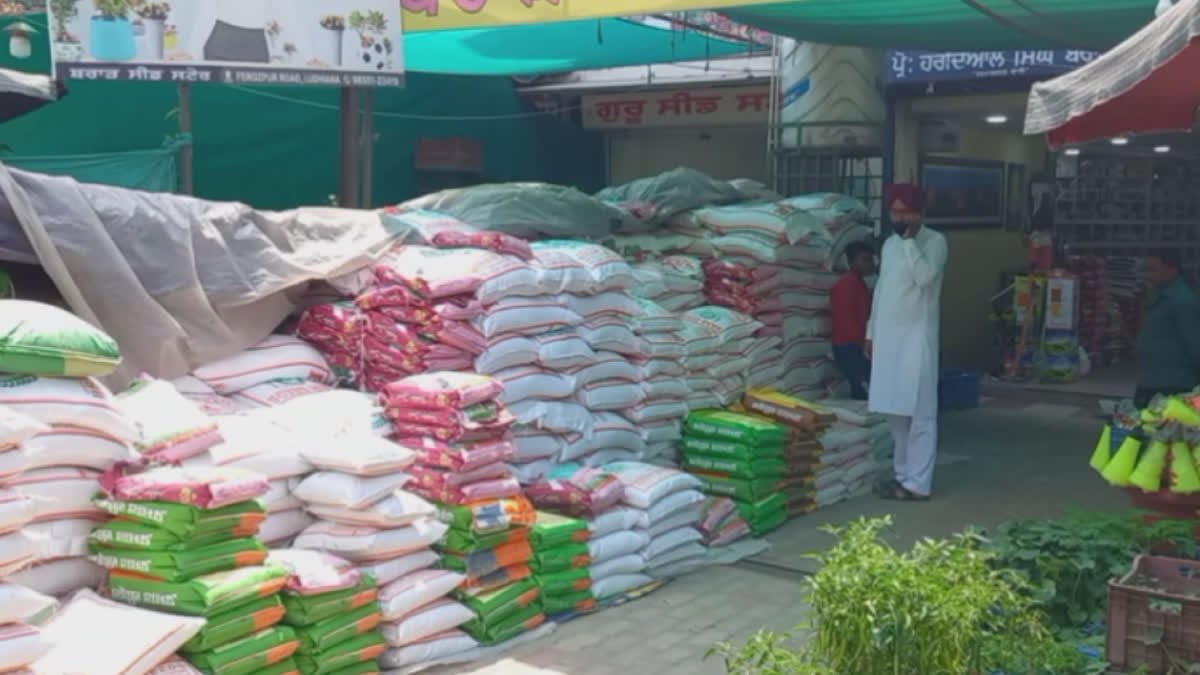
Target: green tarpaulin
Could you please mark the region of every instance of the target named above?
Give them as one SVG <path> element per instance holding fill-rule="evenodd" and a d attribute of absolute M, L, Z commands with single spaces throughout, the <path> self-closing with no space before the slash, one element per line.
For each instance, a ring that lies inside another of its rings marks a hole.
<path fill-rule="evenodd" d="M 404 36 L 405 68 L 412 71 L 480 75 L 527 75 L 685 60 L 695 60 L 747 51 L 748 44 L 710 37 L 698 33 L 658 28 L 635 21 L 620 19 L 603 19 L 492 28 L 451 30 L 410 34 Z"/>
<path fill-rule="evenodd" d="M 1049 48 L 1107 49 L 1120 42 L 1153 19 L 1156 0 L 804 0 L 728 10 L 726 14 L 735 21 L 794 38 L 823 43 L 888 48 L 944 50 L 1034 49 Z"/>

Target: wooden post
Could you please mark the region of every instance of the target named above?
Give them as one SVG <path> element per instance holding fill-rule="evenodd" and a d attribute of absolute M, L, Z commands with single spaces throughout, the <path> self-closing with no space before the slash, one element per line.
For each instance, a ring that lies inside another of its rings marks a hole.
<path fill-rule="evenodd" d="M 341 124 L 340 184 L 338 198 L 339 205 L 344 208 L 357 208 L 359 200 L 359 151 L 360 147 L 358 91 L 357 87 L 342 87 L 340 104 Z"/>
<path fill-rule="evenodd" d="M 194 148 L 192 138 L 192 111 L 190 82 L 181 82 L 178 86 L 179 116 L 179 130 L 183 138 L 184 143 L 180 150 L 180 174 L 181 182 L 180 189 L 183 194 L 194 195 Z"/>
<path fill-rule="evenodd" d="M 362 126 L 362 197 L 359 207 L 367 209 L 373 208 L 373 175 L 374 153 L 374 130 L 375 92 L 374 88 L 367 88 L 364 93 L 365 99 Z"/>

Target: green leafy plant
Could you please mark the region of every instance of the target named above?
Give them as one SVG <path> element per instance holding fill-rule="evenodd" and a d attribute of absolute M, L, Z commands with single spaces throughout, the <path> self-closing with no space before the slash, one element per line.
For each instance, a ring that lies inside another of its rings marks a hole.
<path fill-rule="evenodd" d="M 729 673 L 783 675 L 959 675 L 1000 671 L 1008 673 L 1077 673 L 1086 660 L 1083 654 L 1055 640 L 1025 582 L 1017 573 L 994 566 L 993 555 L 981 548 L 982 539 L 970 532 L 943 540 L 925 539 L 906 552 L 899 552 L 879 536 L 891 518 L 859 520 L 844 528 L 826 528 L 839 539 L 830 551 L 813 556 L 822 566 L 805 584 L 812 615 L 805 638 L 794 648 L 789 646 L 792 636 L 761 632 L 744 645 L 720 644 L 709 653 L 722 658 Z"/>
<path fill-rule="evenodd" d="M 128 13 L 130 9 L 130 4 L 129 0 L 95 0 L 95 8 L 97 13 L 105 19 L 111 20 L 127 18 Z"/>
<path fill-rule="evenodd" d="M 78 40 L 69 39 L 74 37 L 70 35 L 69 27 L 72 21 L 77 18 L 79 14 L 78 5 L 79 0 L 50 0 L 50 9 L 52 13 L 55 27 L 55 39 L 59 42 L 73 42 Z"/>
<path fill-rule="evenodd" d="M 1002 524 L 987 544 L 997 566 L 1014 570 L 1023 576 L 1052 625 L 1062 631 L 1073 631 L 1087 625 L 1105 620 L 1109 579 L 1127 574 L 1136 555 L 1152 552 L 1152 548 L 1166 546 L 1172 554 L 1191 556 L 1195 553 L 1194 522 L 1175 520 L 1161 520 L 1147 524 L 1139 514 L 1106 514 L 1076 510 L 1057 520 L 1019 520 Z"/>

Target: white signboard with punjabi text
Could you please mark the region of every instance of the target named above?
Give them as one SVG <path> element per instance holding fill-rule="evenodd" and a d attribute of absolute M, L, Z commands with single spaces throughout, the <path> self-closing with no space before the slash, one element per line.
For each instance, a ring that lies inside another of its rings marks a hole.
<path fill-rule="evenodd" d="M 49 4 L 55 72 L 59 78 L 78 80 L 130 80 L 348 86 L 402 86 L 404 82 L 400 4 L 395 0 L 171 0 L 167 3 L 142 0 L 63 0 Z"/>
<path fill-rule="evenodd" d="M 584 96 L 582 114 L 584 127 L 592 130 L 694 126 L 722 126 L 764 124 L 768 117 L 769 92 L 766 86 L 755 87 L 717 88 L 595 95 Z"/>

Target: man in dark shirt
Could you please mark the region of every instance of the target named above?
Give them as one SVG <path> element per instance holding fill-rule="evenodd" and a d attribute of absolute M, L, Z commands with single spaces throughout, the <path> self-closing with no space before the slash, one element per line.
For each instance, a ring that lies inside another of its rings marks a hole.
<path fill-rule="evenodd" d="M 875 268 L 874 251 L 871 246 L 863 242 L 854 242 L 847 247 L 846 254 L 849 270 L 831 289 L 831 304 L 833 329 L 832 340 L 834 357 L 837 365 L 850 384 L 853 399 L 867 400 L 867 387 L 870 380 L 870 360 L 865 350 L 866 330 L 872 303 L 871 292 L 865 281 L 866 277 L 873 273 Z"/>
<path fill-rule="evenodd" d="M 1180 275 L 1181 261 L 1178 250 L 1164 249 L 1146 261 L 1146 278 L 1155 289 L 1146 312 L 1137 342 L 1138 378 L 1135 402 L 1138 407 L 1144 407 L 1157 395 L 1190 392 L 1200 381 L 1200 302 L 1193 291 Z"/>

